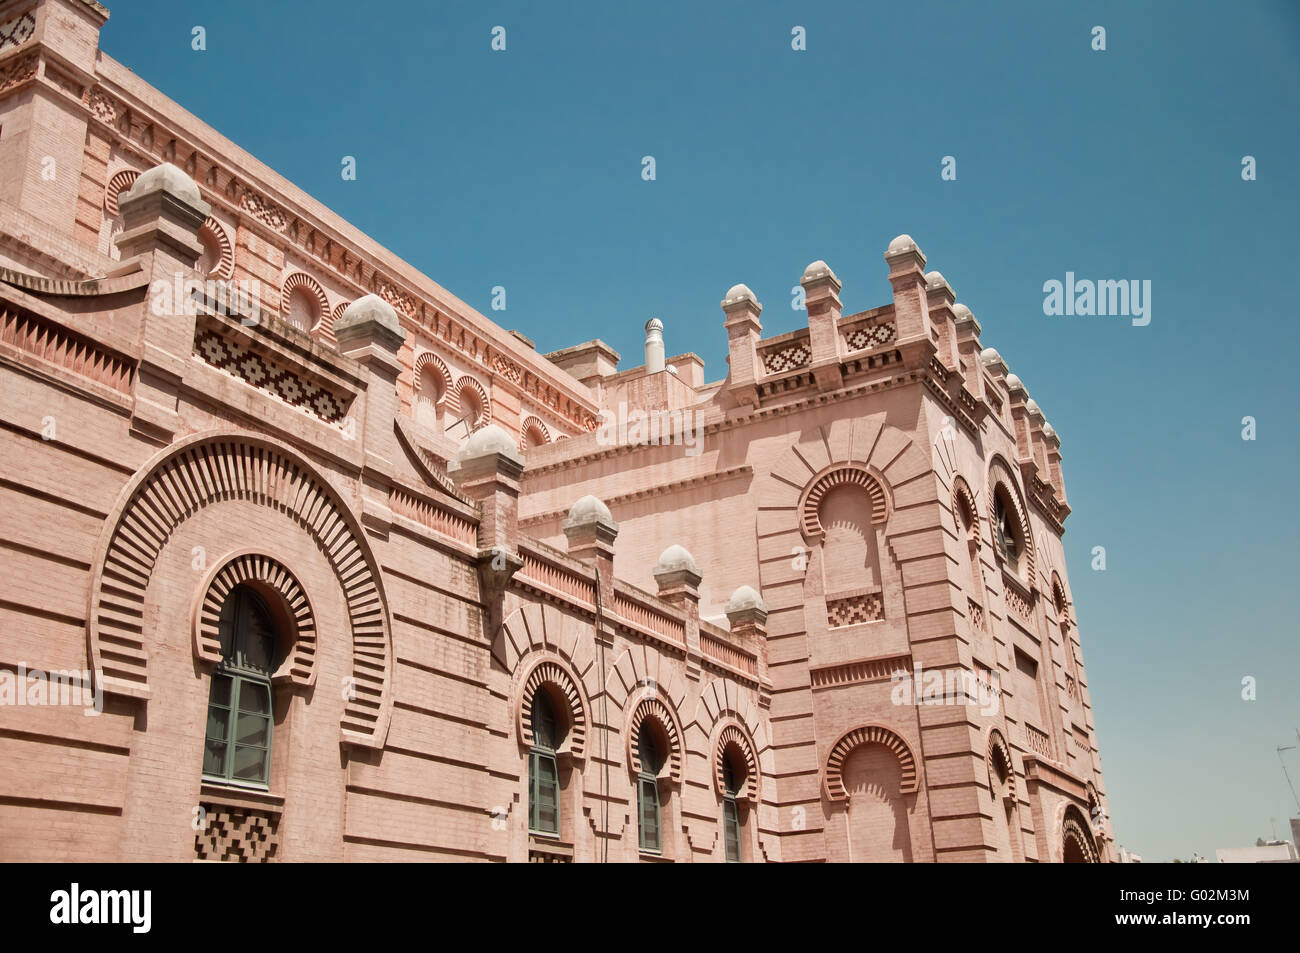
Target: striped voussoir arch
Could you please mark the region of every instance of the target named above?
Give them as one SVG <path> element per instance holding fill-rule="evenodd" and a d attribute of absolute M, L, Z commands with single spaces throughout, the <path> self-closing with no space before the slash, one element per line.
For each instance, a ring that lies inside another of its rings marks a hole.
<path fill-rule="evenodd" d="M 669 749 L 667 762 L 670 779 L 675 783 L 681 782 L 682 749 L 680 732 L 675 715 L 660 697 L 648 697 L 639 702 L 633 712 L 626 737 L 628 745 L 628 762 L 631 773 L 637 776 L 641 771 L 639 745 L 640 733 L 646 721 L 652 720 L 658 723 L 665 735 Z"/>
<path fill-rule="evenodd" d="M 900 794 L 915 793 L 919 787 L 915 758 L 905 741 L 894 732 L 881 726 L 870 725 L 856 728 L 844 734 L 834 745 L 827 760 L 825 779 L 825 787 L 828 798 L 832 801 L 844 801 L 848 796 L 844 786 L 842 772 L 844 763 L 857 747 L 868 744 L 881 744 L 894 753 L 900 763 Z"/>
<path fill-rule="evenodd" d="M 533 700 L 538 689 L 545 688 L 557 694 L 568 719 L 567 732 L 560 749 L 569 753 L 576 758 L 583 757 L 588 726 L 586 707 L 576 681 L 566 668 L 553 659 L 544 658 L 533 667 L 524 681 L 520 709 L 520 734 L 525 746 L 531 747 L 534 742 L 532 719 Z"/>
<path fill-rule="evenodd" d="M 343 589 L 351 632 L 353 668 L 341 725 L 342 741 L 366 747 L 382 747 L 391 713 L 392 650 L 386 601 L 374 558 L 365 545 L 359 523 L 338 495 L 305 459 L 277 441 L 249 434 L 199 434 L 164 451 L 129 483 L 108 522 L 93 583 L 88 628 L 88 653 L 97 682 L 109 693 L 145 700 L 149 699 L 148 647 L 145 643 L 145 595 L 156 563 L 168 541 L 182 523 L 203 508 L 237 499 L 279 510 L 309 532 L 329 561 Z"/>
<path fill-rule="evenodd" d="M 304 688 L 314 683 L 316 675 L 317 628 L 313 610 L 305 591 L 292 573 L 273 557 L 256 552 L 244 552 L 226 557 L 203 588 L 203 595 L 196 614 L 194 654 L 202 661 L 217 663 L 222 659 L 219 627 L 222 610 L 231 591 L 240 584 L 256 583 L 278 595 L 293 624 L 293 643 L 284 663 L 273 677 L 272 682 L 288 681 Z"/>
<path fill-rule="evenodd" d="M 726 794 L 723 769 L 724 758 L 729 750 L 738 754 L 745 767 L 745 776 L 742 797 L 753 805 L 758 803 L 758 788 L 759 780 L 758 763 L 753 744 L 748 735 L 737 723 L 732 722 L 725 725 L 719 735 L 713 760 L 715 782 L 719 796 Z"/>
<path fill-rule="evenodd" d="M 823 533 L 819 513 L 821 502 L 829 492 L 844 486 L 856 486 L 865 491 L 871 501 L 872 511 L 871 523 L 882 523 L 886 519 L 888 508 L 885 492 L 877 479 L 863 467 L 851 464 L 836 467 L 819 476 L 806 491 L 800 510 L 801 525 L 805 537 L 812 539 L 819 538 Z"/>

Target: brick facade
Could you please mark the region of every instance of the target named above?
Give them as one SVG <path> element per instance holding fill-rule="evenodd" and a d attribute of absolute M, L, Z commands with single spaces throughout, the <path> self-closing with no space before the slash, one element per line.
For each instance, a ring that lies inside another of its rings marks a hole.
<path fill-rule="evenodd" d="M 979 339 L 981 326 L 906 235 L 885 252 L 892 303 L 844 316 L 838 278 L 823 261 L 804 272 L 809 328 L 763 340 L 758 301 L 739 284 L 721 302 L 731 373 L 709 383 L 696 355 L 668 357 L 664 371 L 617 370 L 618 355 L 599 341 L 542 356 L 368 238 L 96 49 L 107 11 L 92 0 L 8 0 L 0 4 L 0 260 L 0 561 L 8 587 L 0 603 L 0 754 L 12 768 L 0 781 L 0 859 L 293 860 L 725 861 L 724 808 L 734 803 L 742 861 L 1049 861 L 1110 859 L 1099 757 L 1061 540 L 1067 514 L 1058 438 L 1019 380 Z M 249 589 L 268 607 L 276 647 L 268 783 L 242 786 L 202 775 L 226 600 Z M 539 698 L 556 711 L 559 834 L 530 832 L 530 758 L 542 734 Z M 31 671 L 69 673 L 103 708 L 41 703 Z M 659 850 L 641 850 L 637 784 L 653 770 L 662 832 Z M 651 441 L 605 427 L 629 414 L 662 422 Z M 649 731 L 663 758 L 657 769 L 642 762 L 640 740 Z"/>

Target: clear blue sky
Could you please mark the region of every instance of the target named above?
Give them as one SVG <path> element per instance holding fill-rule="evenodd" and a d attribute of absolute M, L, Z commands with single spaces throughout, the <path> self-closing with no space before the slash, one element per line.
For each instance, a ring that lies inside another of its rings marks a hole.
<path fill-rule="evenodd" d="M 1297 543 L 1297 299 L 1300 129 L 1300 5 L 1294 2 L 934 3 L 454 3 L 114 2 L 101 46 L 154 85 L 478 309 L 534 338 L 543 352 L 600 336 L 637 365 L 647 318 L 664 320 L 668 352 L 697 351 L 711 380 L 726 375 L 720 298 L 732 283 L 745 281 L 763 301 L 767 336 L 804 324 L 789 295 L 808 261 L 824 257 L 843 280 L 846 314 L 890 301 L 882 250 L 897 233 L 909 232 L 982 322 L 984 345 L 997 347 L 1060 432 L 1072 514 L 1064 540 L 1118 842 L 1156 861 L 1253 843 L 1297 813 L 1274 751 L 1300 728 L 1300 618 Z M 1071 270 L 1081 277 L 1150 279 L 1153 321 L 1141 329 L 1118 317 L 1044 317 L 1042 284 Z M 490 312 L 492 286 L 507 288 L 508 312 Z M 490 30 L 506 26 L 507 52 L 490 51 Z M 792 26 L 807 27 L 807 52 L 791 51 Z M 1107 28 L 1107 52 L 1090 50 L 1092 26 Z M 940 181 L 942 156 L 957 158 L 957 181 Z M 1108 570 L 1090 571 L 1090 550 L 1106 546 Z M 341 156 L 357 157 L 357 181 L 341 180 Z M 1256 677 L 1258 701 L 1241 701 L 1241 678 Z M 1258 181 L 1241 180 L 1242 156 L 1257 158 Z M 206 27 L 207 52 L 191 50 L 192 26 Z M 1244 415 L 1258 419 L 1258 440 L 1240 439 Z M 643 155 L 656 157 L 657 181 L 641 180 Z M 1282 755 L 1300 780 L 1300 751 Z"/>

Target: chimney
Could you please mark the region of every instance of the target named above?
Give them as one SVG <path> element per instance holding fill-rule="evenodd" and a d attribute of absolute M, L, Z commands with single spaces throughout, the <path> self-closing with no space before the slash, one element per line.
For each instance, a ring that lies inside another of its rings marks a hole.
<path fill-rule="evenodd" d="M 650 375 L 662 372 L 665 368 L 665 353 L 662 333 L 663 325 L 659 319 L 653 318 L 646 323 L 645 360 L 646 374 Z"/>

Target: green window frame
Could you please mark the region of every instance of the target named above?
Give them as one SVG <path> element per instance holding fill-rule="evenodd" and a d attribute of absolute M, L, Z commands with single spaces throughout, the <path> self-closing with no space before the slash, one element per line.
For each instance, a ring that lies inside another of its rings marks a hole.
<path fill-rule="evenodd" d="M 267 789 L 269 782 L 273 728 L 273 695 L 270 677 L 276 661 L 276 634 L 271 614 L 264 601 L 248 587 L 240 585 L 231 592 L 223 606 L 219 627 L 222 657 L 211 677 L 202 771 L 204 779 Z"/>
<path fill-rule="evenodd" d="M 742 862 L 738 806 L 733 796 L 726 796 L 723 802 L 723 815 L 726 858 L 727 863 L 738 863 Z"/>
<path fill-rule="evenodd" d="M 662 769 L 664 761 L 663 755 L 648 723 L 643 723 L 638 733 L 637 745 L 640 768 L 637 782 L 639 849 L 644 852 L 657 854 L 662 852 L 661 808 L 658 785 L 658 774 Z"/>
<path fill-rule="evenodd" d="M 561 815 L 559 793 L 559 774 L 556 750 L 558 743 L 558 724 L 553 706 L 544 688 L 539 687 L 534 695 L 531 712 L 533 743 L 529 756 L 529 828 L 532 833 L 558 837 L 561 830 Z"/>
<path fill-rule="evenodd" d="M 722 809 L 725 855 L 726 863 L 741 863 L 742 859 L 739 811 L 737 800 L 739 784 L 729 755 L 724 752 L 722 769 L 724 791 Z"/>

